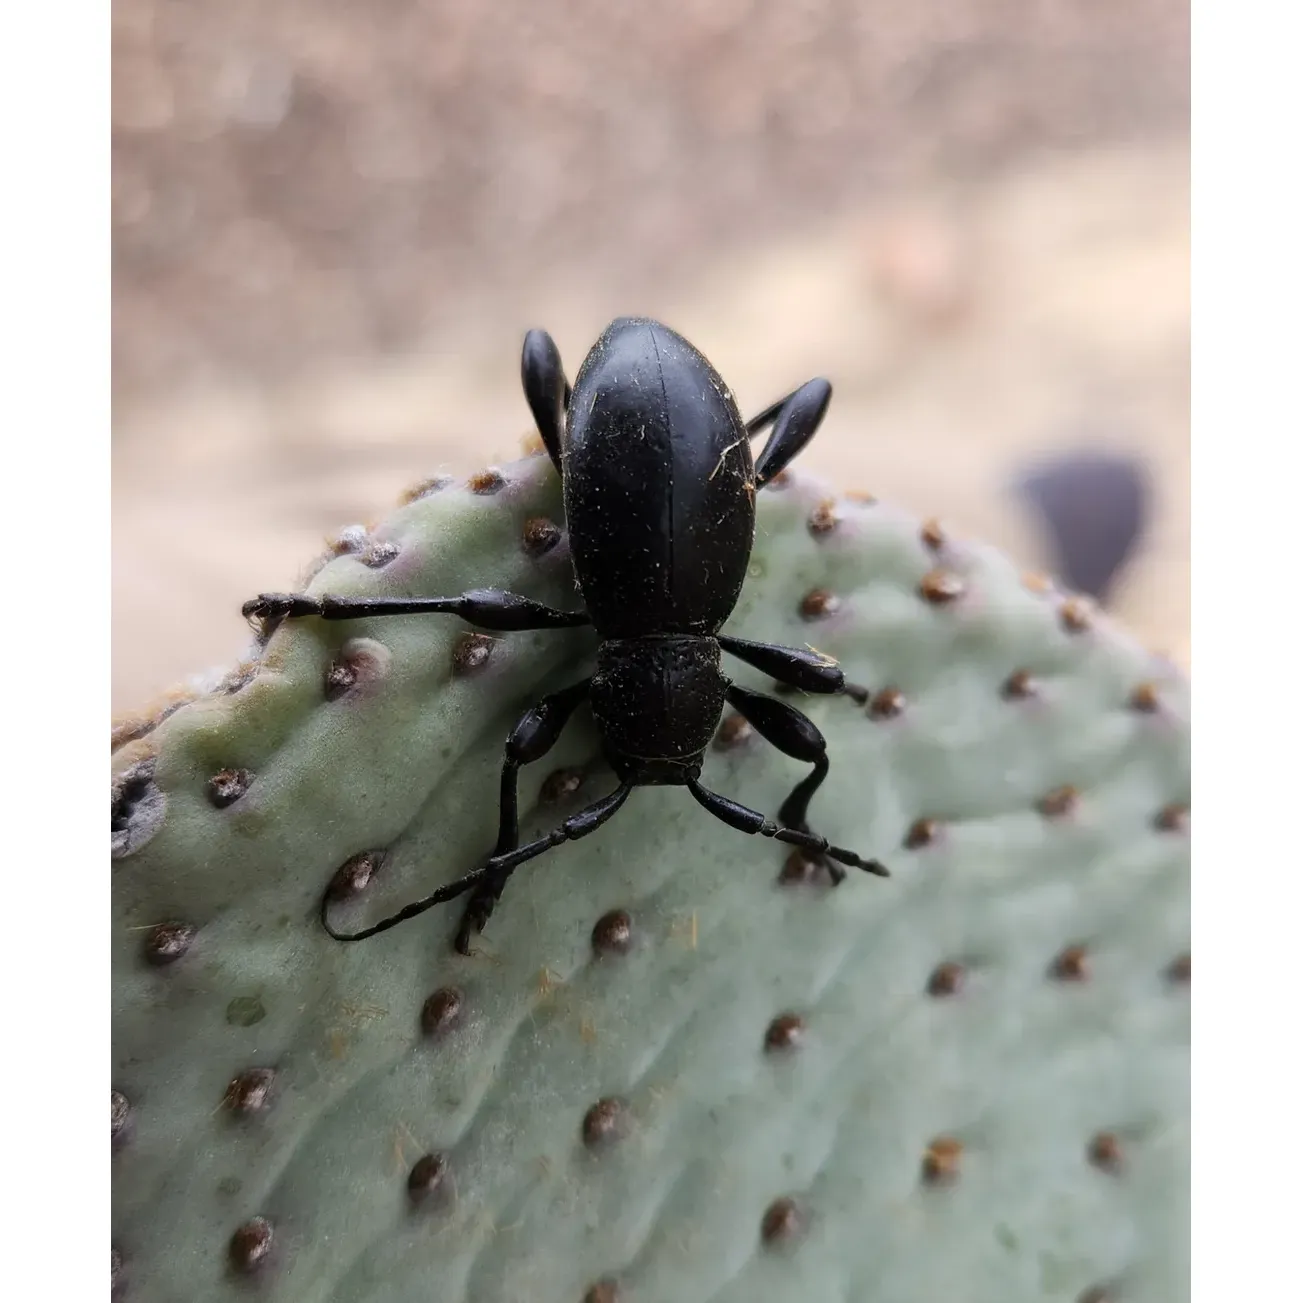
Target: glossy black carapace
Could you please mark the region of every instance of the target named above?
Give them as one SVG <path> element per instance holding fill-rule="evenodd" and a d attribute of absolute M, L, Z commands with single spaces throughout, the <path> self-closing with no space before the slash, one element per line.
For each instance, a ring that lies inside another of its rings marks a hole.
<path fill-rule="evenodd" d="M 814 724 L 793 706 L 733 684 L 720 666 L 724 651 L 796 690 L 829 694 L 849 691 L 837 663 L 811 650 L 746 641 L 720 633 L 743 588 L 754 536 L 756 494 L 802 451 L 819 427 L 832 393 L 827 380 L 812 380 L 745 423 L 732 395 L 710 362 L 679 334 L 650 319 L 621 318 L 604 330 L 569 387 L 556 345 L 544 331 L 529 331 L 522 354 L 522 385 L 541 437 L 562 480 L 571 554 L 585 610 L 560 611 L 503 590 L 475 590 L 453 597 L 366 600 L 267 593 L 244 605 L 245 616 L 269 620 L 308 616 L 341 619 L 420 613 L 453 613 L 475 627 L 498 632 L 591 625 L 599 637 L 594 674 L 539 701 L 521 717 L 507 740 L 501 782 L 498 841 L 485 864 L 376 925 L 350 934 L 332 928 L 323 896 L 321 919 L 331 935 L 346 942 L 372 936 L 447 900 L 470 893 L 455 945 L 466 954 L 472 934 L 482 930 L 514 869 L 553 847 L 590 834 L 617 812 L 637 785 L 684 785 L 706 811 L 742 832 L 776 838 L 823 859 L 836 883 L 848 865 L 886 876 L 885 868 L 810 831 L 808 804 L 829 771 L 825 740 Z M 547 754 L 576 708 L 588 701 L 619 786 L 538 840 L 519 845 L 517 770 Z M 701 785 L 703 758 L 727 702 L 779 750 L 814 767 L 783 802 L 776 822 Z M 750 438 L 773 427 L 757 461 L 752 458 Z"/>

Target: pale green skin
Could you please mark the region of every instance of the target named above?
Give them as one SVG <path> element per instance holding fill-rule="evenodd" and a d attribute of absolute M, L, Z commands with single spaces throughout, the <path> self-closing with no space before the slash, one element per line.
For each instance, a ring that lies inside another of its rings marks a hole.
<path fill-rule="evenodd" d="M 1121 1302 L 1174 1303 L 1188 1293 L 1188 988 L 1166 970 L 1188 947 L 1188 833 L 1154 827 L 1161 807 L 1188 801 L 1188 689 L 1176 672 L 1104 624 L 1068 633 L 1054 596 L 1029 591 L 1010 561 L 967 543 L 929 549 L 916 521 L 884 505 L 841 502 L 836 529 L 815 537 L 805 524 L 823 492 L 801 480 L 762 495 L 752 572 L 729 631 L 818 648 L 839 658 L 853 680 L 906 693 L 905 714 L 876 722 L 846 699 L 798 699 L 827 736 L 833 769 L 811 812 L 828 838 L 889 863 L 888 881 L 853 872 L 842 887 L 777 885 L 786 849 L 716 823 L 680 789 L 641 789 L 603 830 L 519 870 L 472 958 L 451 952 L 460 901 L 358 946 L 331 941 L 316 924 L 317 900 L 335 868 L 355 852 L 388 847 L 392 855 L 362 902 L 338 908 L 336 921 L 360 926 L 476 865 L 495 839 L 497 774 L 506 731 L 531 700 L 586 673 L 589 631 L 506 634 L 481 675 L 451 679 L 450 650 L 466 626 L 440 616 L 282 627 L 252 683 L 190 704 L 115 755 L 115 773 L 152 753 L 167 806 L 157 834 L 113 865 L 114 1085 L 133 1101 L 131 1132 L 113 1156 L 113 1228 L 132 1300 L 246 1300 L 251 1286 L 227 1267 L 230 1234 L 254 1214 L 270 1218 L 277 1238 L 255 1296 L 301 1303 L 576 1302 L 603 1276 L 635 1302 L 1072 1303 L 1096 1285 Z M 445 594 L 494 585 L 574 606 L 565 547 L 533 560 L 519 546 L 525 518 L 560 515 L 558 480 L 544 457 L 506 467 L 509 487 L 485 498 L 456 485 L 397 510 L 376 533 L 403 548 L 383 570 L 344 555 L 316 574 L 311 592 Z M 771 815 L 805 769 L 756 738 L 707 760 L 707 782 Z M 524 836 L 534 836 L 613 784 L 600 766 L 575 798 L 535 812 L 537 787 L 552 770 L 593 760 L 597 740 L 586 715 L 521 782 Z M 384 677 L 329 703 L 321 685 L 333 652 L 351 638 L 375 638 L 390 654 Z M 167 969 L 141 963 L 141 928 L 172 917 L 199 925 L 191 951 Z M 456 1194 L 413 1212 L 405 1190 L 410 1164 L 434 1149 L 448 1154 Z M 279 1070 L 272 1107 L 239 1119 L 220 1104 L 228 1080 L 251 1065 Z M 597 1153 L 580 1136 L 587 1108 L 608 1095 L 628 1100 L 633 1129 Z M 466 993 L 462 1023 L 434 1042 L 418 1026 L 424 997 L 450 983 Z M 595 959 L 589 934 L 599 916 L 618 907 L 634 916 L 634 950 Z M 761 1243 L 764 1209 L 785 1194 L 800 1201 L 806 1232 L 781 1248 Z M 927 1144 L 946 1135 L 964 1144 L 954 1180 L 930 1185 L 920 1175 Z M 206 779 L 223 766 L 251 769 L 256 783 L 227 810 L 208 803 Z M 948 606 L 920 599 L 919 579 L 940 563 L 966 578 L 967 594 Z M 806 1018 L 804 1044 L 784 1054 L 763 1049 L 769 1020 L 788 1010 Z M 1070 943 L 1088 947 L 1088 981 L 1052 981 L 1047 968 Z M 1037 811 L 1038 799 L 1063 783 L 1082 790 L 1079 810 L 1056 820 Z M 945 959 L 969 967 L 957 996 L 929 996 L 928 975 Z M 1100 1130 L 1121 1138 L 1121 1171 L 1093 1167 L 1085 1148 Z M 806 623 L 797 604 L 815 586 L 843 598 L 836 616 Z M 935 845 L 903 849 L 907 828 L 925 814 L 948 822 Z M 1000 685 L 1018 667 L 1038 676 L 1038 698 L 1007 701 Z M 1158 683 L 1161 710 L 1141 714 L 1127 697 L 1142 680 Z M 735 661 L 738 682 L 769 686 Z"/>

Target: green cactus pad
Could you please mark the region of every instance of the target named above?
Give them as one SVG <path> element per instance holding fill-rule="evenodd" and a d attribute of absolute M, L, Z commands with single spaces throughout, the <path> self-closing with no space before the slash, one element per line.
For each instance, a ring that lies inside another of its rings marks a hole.
<path fill-rule="evenodd" d="M 451 616 L 284 624 L 222 683 L 115 731 L 113 819 L 114 1277 L 133 1301 L 281 1299 L 296 1303 L 824 1303 L 1124 1303 L 1185 1297 L 1188 1247 L 1188 701 L 1185 681 L 1081 601 L 1025 579 L 1007 559 L 868 499 L 836 499 L 796 476 L 762 494 L 750 579 L 728 631 L 830 652 L 873 697 L 800 700 L 828 739 L 832 770 L 810 811 L 815 830 L 892 868 L 887 881 L 855 872 L 838 888 L 800 855 L 718 824 L 679 788 L 640 789 L 602 830 L 519 870 L 470 958 L 451 951 L 460 901 L 357 946 L 329 940 L 316 921 L 321 892 L 334 881 L 336 925 L 360 927 L 476 866 L 494 844 L 502 741 L 528 704 L 587 672 L 591 631 L 476 635 Z M 343 595 L 447 594 L 496 585 L 565 607 L 575 606 L 556 473 L 540 456 L 458 485 L 433 480 L 377 528 L 341 534 L 307 591 Z M 583 713 L 548 759 L 521 774 L 522 836 L 536 836 L 614 785 Z M 805 770 L 726 718 L 704 775 L 713 787 L 771 815 Z M 735 661 L 738 682 L 770 687 Z"/>

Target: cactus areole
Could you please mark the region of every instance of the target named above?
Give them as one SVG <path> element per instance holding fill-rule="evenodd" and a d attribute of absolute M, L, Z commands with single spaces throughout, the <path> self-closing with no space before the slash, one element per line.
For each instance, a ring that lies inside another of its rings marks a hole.
<path fill-rule="evenodd" d="M 814 723 L 792 705 L 734 684 L 720 669 L 724 650 L 793 689 L 865 699 L 832 659 L 815 650 L 742 640 L 719 633 L 740 598 L 754 540 L 756 491 L 774 480 L 815 436 L 832 395 L 829 382 L 815 378 L 744 423 L 732 394 L 708 359 L 677 333 L 650 319 L 620 318 L 607 327 L 585 359 L 572 390 L 555 343 L 545 331 L 529 331 L 522 352 L 522 382 L 538 431 L 561 478 L 575 579 L 586 609 L 566 612 L 507 591 L 480 588 L 452 597 L 361 599 L 265 593 L 244 605 L 245 616 L 267 621 L 313 616 L 331 620 L 423 613 L 454 614 L 476 628 L 498 632 L 592 626 L 600 639 L 594 674 L 543 698 L 521 716 L 507 739 L 502 770 L 497 844 L 486 863 L 371 927 L 351 933 L 337 932 L 328 920 L 329 892 L 321 900 L 321 921 L 338 941 L 363 940 L 455 897 L 470 895 L 454 945 L 468 954 L 473 933 L 482 931 L 514 869 L 563 842 L 587 837 L 618 812 L 635 786 L 685 785 L 703 809 L 733 828 L 795 845 L 825 864 L 834 882 L 844 879 L 843 864 L 886 877 L 886 868 L 812 832 L 807 819 L 809 802 L 829 772 L 826 741 Z M 618 786 L 541 837 L 520 845 L 517 806 L 517 770 L 552 750 L 573 712 L 588 701 Z M 813 767 L 782 804 L 776 822 L 701 785 L 699 774 L 726 701 L 778 750 Z M 759 459 L 753 461 L 749 440 L 773 428 Z"/>

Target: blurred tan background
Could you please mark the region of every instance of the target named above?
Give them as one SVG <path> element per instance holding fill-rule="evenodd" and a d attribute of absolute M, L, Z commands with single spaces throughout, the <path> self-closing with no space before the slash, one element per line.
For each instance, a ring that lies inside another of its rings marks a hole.
<path fill-rule="evenodd" d="M 1058 448 L 1109 447 L 1143 457 L 1158 497 L 1153 527 L 1116 600 L 1121 615 L 1153 646 L 1188 664 L 1188 8 L 1177 0 L 675 0 L 639 5 L 593 0 L 114 0 L 114 306 L 113 703 L 125 712 L 192 672 L 234 659 L 247 641 L 238 605 L 257 590 L 288 586 L 331 530 L 384 512 L 404 485 L 440 469 L 464 474 L 516 455 L 529 423 L 518 380 L 519 339 L 529 325 L 551 329 L 572 372 L 611 316 L 648 312 L 689 335 L 718 365 L 749 413 L 816 373 L 834 380 L 834 407 L 802 466 L 1006 545 L 1031 565 L 1046 565 L 1045 541 L 1010 485 L 1031 459 Z"/>

